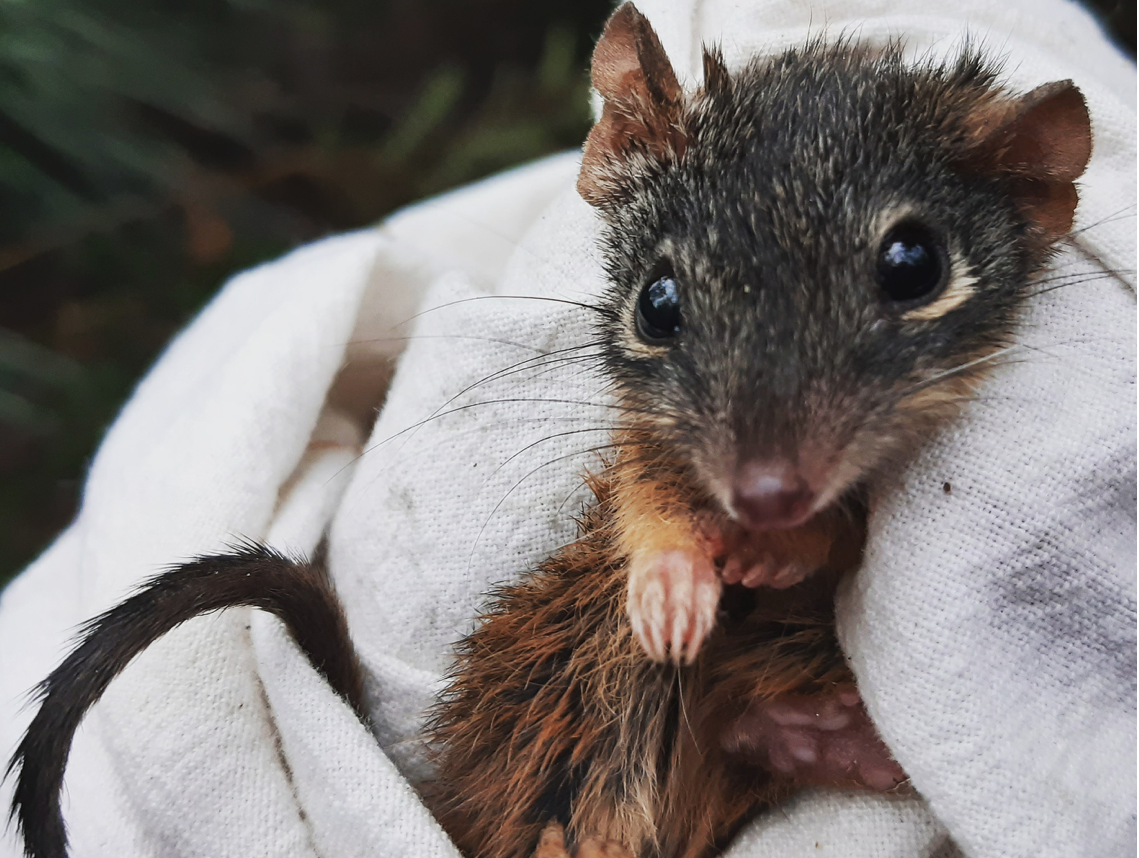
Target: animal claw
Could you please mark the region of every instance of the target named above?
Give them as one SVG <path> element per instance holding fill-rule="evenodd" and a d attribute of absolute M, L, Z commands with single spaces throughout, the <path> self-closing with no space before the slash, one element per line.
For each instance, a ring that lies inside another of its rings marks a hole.
<path fill-rule="evenodd" d="M 540 833 L 538 844 L 531 858 L 636 858 L 633 854 L 619 842 L 612 840 L 605 840 L 596 836 L 583 837 L 572 854 L 566 849 L 564 828 L 556 822 L 550 821 Z"/>
<path fill-rule="evenodd" d="M 630 564 L 627 607 L 633 631 L 649 657 L 656 661 L 663 661 L 669 658 L 676 664 L 691 663 L 714 624 L 721 586 L 712 561 L 705 553 L 690 549 L 671 549 L 634 558 Z"/>

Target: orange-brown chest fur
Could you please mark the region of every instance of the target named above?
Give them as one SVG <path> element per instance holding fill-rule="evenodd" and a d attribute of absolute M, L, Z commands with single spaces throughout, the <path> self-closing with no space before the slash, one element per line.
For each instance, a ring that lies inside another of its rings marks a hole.
<path fill-rule="evenodd" d="M 669 489 L 648 479 L 641 465 L 627 459 L 592 482 L 598 502 L 583 516 L 581 539 L 546 561 L 535 574 L 498 592 L 477 630 L 461 645 L 452 684 L 435 711 L 429 733 L 437 755 L 438 773 L 426 796 L 429 805 L 466 855 L 482 858 L 530 858 L 544 825 L 554 820 L 566 826 L 570 841 L 594 835 L 623 843 L 639 858 L 711 855 L 752 814 L 789 794 L 793 784 L 730 755 L 720 743 L 725 729 L 758 696 L 819 691 L 850 679 L 833 634 L 833 574 L 824 574 L 801 586 L 757 601 L 753 591 L 729 587 L 721 603 L 719 622 L 694 664 L 681 667 L 647 660 L 633 635 L 626 612 L 626 573 L 620 533 L 622 495 L 629 491 L 660 500 Z M 676 484 L 671 499 L 682 501 Z"/>

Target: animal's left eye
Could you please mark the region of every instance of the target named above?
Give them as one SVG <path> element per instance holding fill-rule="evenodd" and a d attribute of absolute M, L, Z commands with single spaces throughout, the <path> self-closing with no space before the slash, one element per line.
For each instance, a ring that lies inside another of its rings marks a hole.
<path fill-rule="evenodd" d="M 643 288 L 638 298 L 636 306 L 636 328 L 641 339 L 650 344 L 657 345 L 665 344 L 680 332 L 681 324 L 681 314 L 679 290 L 673 277 L 665 276 L 652 281 Z"/>
<path fill-rule="evenodd" d="M 903 222 L 890 230 L 883 240 L 879 250 L 877 262 L 877 281 L 888 299 L 897 302 L 908 302 L 932 296 L 943 287 L 947 268 L 944 251 L 939 241 L 929 229 L 915 222 Z"/>

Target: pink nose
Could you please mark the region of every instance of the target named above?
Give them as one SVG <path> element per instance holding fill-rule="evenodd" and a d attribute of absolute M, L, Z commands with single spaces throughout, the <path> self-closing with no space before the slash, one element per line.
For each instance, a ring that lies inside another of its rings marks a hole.
<path fill-rule="evenodd" d="M 786 461 L 751 461 L 739 466 L 733 482 L 731 503 L 734 513 L 742 525 L 751 530 L 763 530 L 798 526 L 809 517 L 815 495 L 796 468 Z"/>

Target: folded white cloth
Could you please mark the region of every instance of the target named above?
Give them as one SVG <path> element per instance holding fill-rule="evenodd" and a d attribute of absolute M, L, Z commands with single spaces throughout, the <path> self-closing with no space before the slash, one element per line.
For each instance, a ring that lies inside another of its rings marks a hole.
<path fill-rule="evenodd" d="M 73 628 L 162 567 L 247 537 L 306 552 L 331 521 L 333 571 L 367 669 L 374 738 L 327 689 L 272 618 L 236 610 L 185 625 L 128 667 L 80 730 L 67 774 L 65 811 L 76 856 L 457 856 L 410 786 L 427 773 L 416 734 L 458 637 L 470 630 L 489 586 L 522 574 L 574 535 L 573 517 L 585 496 L 580 477 L 608 439 L 608 403 L 592 362 L 590 313 L 581 307 L 602 288 L 594 213 L 573 193 L 576 155 L 553 158 L 402 212 L 379 229 L 331 239 L 239 276 L 173 344 L 124 410 L 95 458 L 77 521 L 0 599 L 0 750 L 7 755 L 29 718 L 22 696 L 58 662 Z M 729 63 L 795 43 L 825 27 L 875 41 L 904 34 L 913 53 L 952 54 L 966 30 L 1009 58 L 1009 78 L 1020 89 L 1071 76 L 1088 96 L 1096 150 L 1082 186 L 1075 241 L 1056 262 L 1058 275 L 1090 274 L 1035 298 L 1022 332 L 1022 359 L 1001 368 L 966 417 L 936 441 L 875 504 L 867 562 L 840 598 L 840 630 L 870 712 L 921 795 L 905 799 L 815 790 L 752 824 L 729 850 L 733 858 L 816 856 L 1100 856 L 1132 853 L 1135 841 L 1135 546 L 1134 303 L 1135 74 L 1078 6 L 1058 0 L 995 4 L 853 0 L 813 2 L 642 1 L 684 81 L 697 81 L 699 44 L 722 40 Z M 376 375 L 404 352 L 371 438 L 363 444 L 347 377 Z M 10 832 L 0 855 L 20 852 Z"/>

